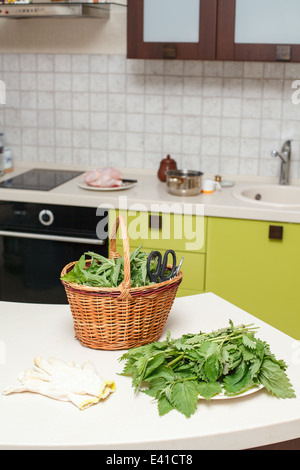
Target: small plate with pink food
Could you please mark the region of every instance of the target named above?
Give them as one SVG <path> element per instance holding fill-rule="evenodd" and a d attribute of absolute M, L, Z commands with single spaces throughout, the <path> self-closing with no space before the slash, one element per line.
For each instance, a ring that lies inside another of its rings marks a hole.
<path fill-rule="evenodd" d="M 115 191 L 128 189 L 134 186 L 137 182 L 137 180 L 129 179 L 123 179 L 121 174 L 119 170 L 115 168 L 107 167 L 88 171 L 84 175 L 84 179 L 78 183 L 78 186 L 83 189 L 91 190 L 96 191 Z"/>
<path fill-rule="evenodd" d="M 128 189 L 132 188 L 137 182 L 136 180 L 122 180 L 122 183 L 118 186 L 112 186 L 108 187 L 100 186 L 95 186 L 87 184 L 85 181 L 79 182 L 78 185 L 80 188 L 89 190 L 98 191 L 116 191 Z"/>

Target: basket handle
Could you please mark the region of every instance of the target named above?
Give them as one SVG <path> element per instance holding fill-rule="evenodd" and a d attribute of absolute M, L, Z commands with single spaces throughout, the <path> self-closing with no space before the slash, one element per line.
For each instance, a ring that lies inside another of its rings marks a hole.
<path fill-rule="evenodd" d="M 110 239 L 110 253 L 109 258 L 115 258 L 120 257 L 116 250 L 116 236 L 120 225 L 121 225 L 123 245 L 124 267 L 124 280 L 120 286 L 122 292 L 119 298 L 130 297 L 129 290 L 131 286 L 130 269 L 130 252 L 129 239 L 126 221 L 124 215 L 119 215 L 116 219 L 112 228 Z"/>

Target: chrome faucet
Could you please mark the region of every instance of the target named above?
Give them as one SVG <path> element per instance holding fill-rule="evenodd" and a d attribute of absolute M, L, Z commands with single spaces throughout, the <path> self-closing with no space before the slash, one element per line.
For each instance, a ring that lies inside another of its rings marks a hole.
<path fill-rule="evenodd" d="M 288 140 L 283 144 L 282 148 L 281 153 L 275 150 L 271 150 L 271 156 L 274 157 L 279 157 L 281 160 L 280 177 L 279 184 L 282 185 L 288 185 L 289 183 L 290 170 L 291 150 L 291 140 Z"/>

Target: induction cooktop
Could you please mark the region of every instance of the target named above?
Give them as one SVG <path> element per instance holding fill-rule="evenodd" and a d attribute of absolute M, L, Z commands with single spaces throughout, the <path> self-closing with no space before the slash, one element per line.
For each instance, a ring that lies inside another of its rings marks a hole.
<path fill-rule="evenodd" d="M 63 170 L 41 169 L 33 169 L 0 183 L 0 188 L 4 188 L 32 190 L 48 191 L 74 178 L 82 173 L 81 171 Z"/>

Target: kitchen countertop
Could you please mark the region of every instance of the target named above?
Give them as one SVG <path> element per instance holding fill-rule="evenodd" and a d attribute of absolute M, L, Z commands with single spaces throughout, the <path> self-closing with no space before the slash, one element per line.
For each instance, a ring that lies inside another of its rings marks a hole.
<path fill-rule="evenodd" d="M 0 449 L 102 449 L 106 450 L 143 449 L 183 450 L 200 449 L 245 449 L 293 439 L 300 437 L 300 406 L 299 343 L 276 329 L 211 293 L 206 293 L 184 298 L 176 298 L 161 339 L 169 329 L 174 338 L 186 333 L 207 332 L 227 326 L 230 319 L 237 325 L 254 323 L 259 329 L 257 336 L 268 343 L 277 358 L 285 360 L 288 365 L 287 373 L 298 398 L 281 400 L 273 397 L 263 389 L 249 396 L 222 400 L 200 401 L 196 413 L 188 418 L 175 411 L 159 418 L 156 402 L 143 393 L 134 394 L 130 377 L 118 376 L 126 363 L 117 361 L 124 351 L 98 351 L 83 347 L 74 337 L 73 322 L 68 305 L 46 305 L 0 302 L 0 390 L 16 384 L 19 373 L 32 366 L 34 357 L 40 355 L 47 359 L 54 357 L 67 361 L 73 360 L 82 363 L 88 360 L 92 361 L 101 376 L 115 381 L 116 391 L 107 400 L 80 412 L 73 404 L 61 402 L 38 395 L 27 393 L 4 396 L 0 394 Z"/>
<path fill-rule="evenodd" d="M 300 223 L 300 209 L 267 206 L 262 204 L 248 203 L 238 200 L 231 192 L 240 186 L 262 183 L 278 184 L 278 178 L 250 177 L 223 175 L 223 180 L 231 180 L 235 183 L 234 187 L 224 188 L 209 195 L 202 194 L 191 197 L 181 197 L 170 195 L 167 191 L 166 184 L 159 181 L 157 177 L 157 172 L 153 170 L 133 169 L 126 168 L 120 170 L 125 178 L 137 179 L 138 183 L 129 189 L 120 191 L 95 191 L 83 189 L 77 186 L 83 179 L 82 175 L 50 191 L 35 191 L 0 188 L 0 200 L 7 201 L 20 201 L 83 206 L 96 208 L 100 206 L 113 209 L 123 208 L 121 209 L 142 210 L 156 212 L 189 213 L 208 216 L 274 221 L 283 222 Z M 10 178 L 30 169 L 39 167 L 46 168 L 52 168 L 48 165 L 17 163 L 14 172 L 5 175 L 0 181 Z M 55 165 L 56 169 L 69 169 L 86 171 L 91 168 L 77 166 Z M 300 182 L 296 180 L 291 183 L 300 187 Z M 206 174 L 202 178 L 214 177 Z"/>

